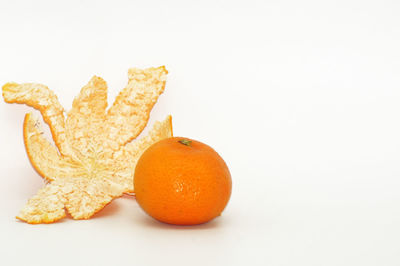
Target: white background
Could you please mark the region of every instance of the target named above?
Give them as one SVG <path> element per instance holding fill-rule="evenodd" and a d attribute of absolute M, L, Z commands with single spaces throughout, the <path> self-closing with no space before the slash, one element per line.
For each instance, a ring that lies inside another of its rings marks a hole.
<path fill-rule="evenodd" d="M 57 224 L 33 226 L 17 221 L 14 217 L 25 203 L 44 183 L 32 168 L 25 153 L 22 138 L 23 115 L 33 109 L 23 106 L 0 103 L 0 265 L 321 265 L 400 265 L 400 1 L 197 1 L 0 1 L 0 85 L 9 82 L 38 82 L 48 85 L 58 96 L 66 110 L 70 109 L 73 98 L 94 74 L 101 76 L 109 83 L 109 103 L 127 82 L 127 68 L 166 65 L 169 72 L 166 90 L 153 110 L 150 124 L 172 113 L 175 134 L 200 140 L 214 147 L 229 164 L 233 179 L 233 191 L 230 203 L 222 216 L 205 225 L 189 227 L 170 226 L 154 221 L 141 211 L 133 198 L 127 197 L 116 200 L 90 221 L 75 221 L 68 218 Z"/>

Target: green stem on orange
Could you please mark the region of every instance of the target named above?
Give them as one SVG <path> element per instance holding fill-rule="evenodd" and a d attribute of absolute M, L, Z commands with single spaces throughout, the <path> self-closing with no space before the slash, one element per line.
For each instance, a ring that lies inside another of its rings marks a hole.
<path fill-rule="evenodd" d="M 187 139 L 182 139 L 177 141 L 182 144 L 187 146 L 191 146 L 192 141 Z"/>

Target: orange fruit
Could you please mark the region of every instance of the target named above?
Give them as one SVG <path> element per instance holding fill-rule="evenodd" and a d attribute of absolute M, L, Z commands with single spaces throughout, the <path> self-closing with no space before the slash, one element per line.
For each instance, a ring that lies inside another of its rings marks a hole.
<path fill-rule="evenodd" d="M 141 156 L 136 166 L 134 178 L 134 189 L 137 201 L 143 210 L 152 217 L 162 222 L 180 225 L 191 225 L 204 223 L 220 215 L 228 203 L 231 193 L 232 182 L 230 173 L 226 164 L 216 151 L 204 143 L 186 138 L 178 137 L 172 137 L 160 141 L 150 146 Z"/>

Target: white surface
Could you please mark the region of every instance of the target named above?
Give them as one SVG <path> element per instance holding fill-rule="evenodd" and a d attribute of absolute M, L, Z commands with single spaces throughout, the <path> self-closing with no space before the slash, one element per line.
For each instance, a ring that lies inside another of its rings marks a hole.
<path fill-rule="evenodd" d="M 22 124 L 24 113 L 33 110 L 25 106 L 0 104 L 0 169 L 0 265 L 139 265 L 400 265 L 400 2 L 393 1 L 213 1 L 75 1 L 4 1 L 0 2 L 0 84 L 10 81 L 44 83 L 54 90 L 66 109 L 70 108 L 73 98 L 93 74 L 103 76 L 110 86 L 110 103 L 127 80 L 126 71 L 131 66 L 145 67 L 165 64 L 170 72 L 166 89 L 152 113 L 151 123 L 171 112 L 176 135 L 192 137 L 211 145 L 221 154 L 230 167 L 233 178 L 233 194 L 228 207 L 221 217 L 208 224 L 195 227 L 174 227 L 155 222 L 143 213 L 132 198 L 117 199 L 91 221 L 64 220 L 58 224 L 33 226 L 18 222 L 14 218 L 20 208 L 43 184 L 28 162 L 22 142 Z"/>

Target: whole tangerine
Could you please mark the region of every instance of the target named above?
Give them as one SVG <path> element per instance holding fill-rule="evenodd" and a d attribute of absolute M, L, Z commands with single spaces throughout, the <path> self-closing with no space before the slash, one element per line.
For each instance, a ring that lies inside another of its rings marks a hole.
<path fill-rule="evenodd" d="M 207 222 L 220 215 L 225 208 L 230 198 L 232 185 L 230 172 L 226 164 L 216 151 L 206 144 L 191 139 L 179 137 L 173 137 L 159 141 L 148 148 L 141 156 L 136 166 L 134 177 L 134 188 L 137 202 L 145 212 L 154 218 L 162 222 L 179 225 L 193 225 Z"/>

